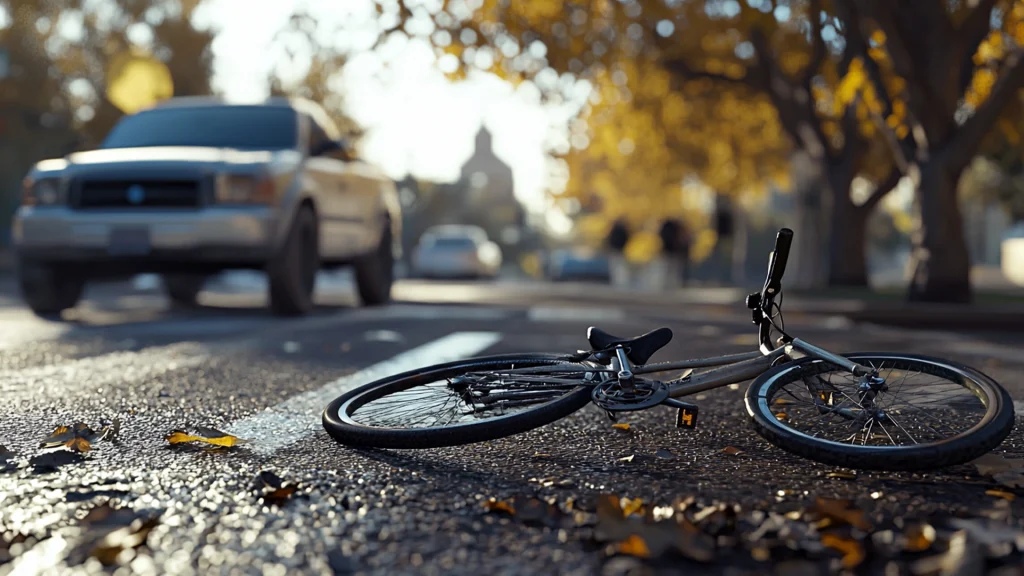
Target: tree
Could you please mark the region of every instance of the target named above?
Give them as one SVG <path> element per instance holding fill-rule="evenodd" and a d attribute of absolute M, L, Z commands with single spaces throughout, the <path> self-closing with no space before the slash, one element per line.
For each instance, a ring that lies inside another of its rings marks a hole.
<path fill-rule="evenodd" d="M 771 6 L 751 7 L 756 2 L 670 2 L 662 3 L 530 0 L 521 2 L 488 1 L 472 14 L 449 2 L 432 17 L 444 31 L 433 33 L 432 39 L 453 58 L 458 56 L 463 64 L 497 61 L 492 69 L 514 80 L 567 72 L 590 80 L 608 73 L 626 74 L 627 81 L 639 86 L 658 85 L 656 69 L 669 74 L 672 90 L 686 106 L 693 102 L 691 90 L 713 94 L 737 107 L 730 113 L 706 115 L 698 111 L 687 120 L 706 125 L 718 159 L 733 156 L 723 151 L 731 149 L 748 165 L 763 166 L 762 159 L 785 149 L 780 143 L 770 146 L 767 154 L 761 154 L 757 146 L 745 146 L 760 132 L 750 124 L 744 109 L 768 108 L 772 117 L 764 129 L 781 124 L 777 142 L 785 137 L 811 154 L 841 201 L 832 203 L 834 245 L 852 253 L 833 258 L 832 283 L 866 283 L 862 237 L 865 217 L 850 216 L 849 187 L 873 133 L 869 119 L 827 109 L 819 99 L 828 97 L 853 58 L 823 39 L 821 22 L 807 15 L 822 13 L 820 2 L 788 2 L 792 14 L 785 19 L 771 16 Z M 734 179 L 732 169 L 716 172 L 714 168 L 742 165 L 730 160 L 717 165 L 698 162 L 700 177 Z M 879 192 L 859 210 L 866 214 L 891 187 L 885 172 Z M 814 232 L 797 236 L 819 251 L 822 245 Z M 688 124 L 672 127 L 677 134 L 688 134 Z M 732 184 L 720 190 L 727 193 L 743 189 Z M 411 10 L 415 18 L 423 18 L 424 9 Z M 731 144 L 721 135 L 736 134 Z M 786 89 L 777 91 L 771 87 L 782 84 Z M 818 24 L 808 31 L 811 20 Z M 836 35 L 838 27 L 828 27 Z"/>
<path fill-rule="evenodd" d="M 622 215 L 638 226 L 657 221 L 667 215 L 696 219 L 696 214 L 686 214 L 680 198 L 680 185 L 684 178 L 696 175 L 710 187 L 728 194 L 760 193 L 773 181 L 784 185 L 787 175 L 787 156 L 790 150 L 770 105 L 755 94 L 716 94 L 710 87 L 695 83 L 674 91 L 670 74 L 654 63 L 620 62 L 614 70 L 594 75 L 594 101 L 588 105 L 574 129 L 576 146 L 566 156 L 571 177 L 564 195 L 577 199 L 582 204 L 592 202 L 597 195 L 608 219 Z"/>
<path fill-rule="evenodd" d="M 900 80 L 900 94 L 907 110 L 885 126 L 898 136 L 908 135 L 909 147 L 893 147 L 898 161 L 914 184 L 918 215 L 914 235 L 914 275 L 909 294 L 913 300 L 966 302 L 972 297 L 969 278 L 970 264 L 957 197 L 959 179 L 1024 83 L 1024 3 L 1020 1 L 981 0 L 974 2 L 914 2 L 896 9 L 890 3 L 876 0 L 848 4 L 847 24 L 858 28 L 873 44 L 862 59 L 868 71 L 865 81 L 877 93 L 882 93 L 883 73 Z"/>
<path fill-rule="evenodd" d="M 269 80 L 271 94 L 279 96 L 295 96 L 312 100 L 322 106 L 343 135 L 347 137 L 352 145 L 356 145 L 363 132 L 361 127 L 345 113 L 343 96 L 340 91 L 331 87 L 331 83 L 342 71 L 347 60 L 345 56 L 323 45 L 316 36 L 318 22 L 308 12 L 300 11 L 291 16 L 287 25 L 276 34 L 275 42 L 284 46 L 286 55 L 285 68 L 290 70 L 299 69 L 304 71 L 299 78 L 283 79 L 277 70 L 272 70 Z"/>
<path fill-rule="evenodd" d="M 19 78 L 19 86 L 59 86 L 61 101 L 41 99 L 31 91 L 21 91 L 43 109 L 65 107 L 84 135 L 83 145 L 97 145 L 123 114 L 106 96 L 106 86 L 111 67 L 117 56 L 139 51 L 152 54 L 169 68 L 178 95 L 197 95 L 210 93 L 209 82 L 212 70 L 212 55 L 209 50 L 214 34 L 193 28 L 191 17 L 198 2 L 194 0 L 164 0 L 156 2 L 137 0 L 119 0 L 110 4 L 87 1 L 57 2 L 45 0 L 7 0 L 0 5 L 10 14 L 16 14 L 16 25 L 4 34 L 22 34 L 22 42 L 30 42 L 35 46 L 36 70 L 45 70 L 47 81 Z M 57 24 L 61 19 L 79 19 L 82 23 L 81 37 L 67 37 L 59 35 Z M 129 29 L 149 31 L 153 38 L 149 46 L 136 44 L 129 37 Z M 28 63 L 19 56 L 17 63 Z"/>
<path fill-rule="evenodd" d="M 658 62 L 684 82 L 712 78 L 719 86 L 752 88 L 770 99 L 787 134 L 819 167 L 826 187 L 831 226 L 830 281 L 835 284 L 865 284 L 864 227 L 868 214 L 903 175 L 915 181 L 922 215 L 916 242 L 917 271 L 911 295 L 914 299 L 969 299 L 968 265 L 959 215 L 951 190 L 963 167 L 1018 86 L 1020 1 L 921 0 L 905 10 L 886 0 L 827 2 L 823 0 L 776 2 L 768 0 L 644 3 L 634 1 L 486 0 L 474 12 L 458 1 L 404 10 L 416 19 L 431 18 L 439 29 L 431 35 L 435 43 L 464 65 L 498 61 L 496 69 L 515 79 L 557 72 L 590 77 L 626 60 Z M 859 207 L 850 198 L 850 184 L 859 173 L 878 183 L 875 192 Z M 888 158 L 879 164 L 875 161 L 880 143 L 888 146 Z M 941 150 L 949 150 L 958 159 L 946 168 Z"/>
<path fill-rule="evenodd" d="M 44 0 L 7 0 L 0 3 L 0 9 L 8 15 L 14 24 L 0 31 L 0 44 L 6 53 L 9 65 L 7 78 L 0 79 L 0 100 L 6 110 L 31 111 L 37 114 L 48 111 L 69 116 L 70 104 L 59 75 L 46 51 L 47 34 L 39 30 L 35 23 L 55 11 L 52 3 Z M 25 90 L 26 85 L 33 89 Z"/>

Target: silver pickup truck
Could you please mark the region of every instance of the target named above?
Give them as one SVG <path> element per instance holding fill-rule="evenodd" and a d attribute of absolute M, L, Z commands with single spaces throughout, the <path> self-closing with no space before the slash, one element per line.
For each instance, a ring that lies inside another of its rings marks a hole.
<path fill-rule="evenodd" d="M 178 98 L 122 119 L 111 131 L 99 149 L 39 162 L 24 180 L 22 203 L 12 225 L 22 297 L 38 315 L 53 315 L 76 305 L 88 280 L 125 277 L 141 273 L 160 273 L 172 302 L 192 306 L 206 278 L 227 269 L 257 269 L 267 271 L 270 307 L 277 314 L 296 315 L 311 311 L 317 270 L 352 265 L 363 304 L 377 305 L 390 300 L 394 261 L 400 254 L 401 213 L 395 184 L 380 171 L 351 157 L 335 126 L 320 106 L 306 100 L 275 98 L 257 105 L 238 105 L 207 98 Z"/>

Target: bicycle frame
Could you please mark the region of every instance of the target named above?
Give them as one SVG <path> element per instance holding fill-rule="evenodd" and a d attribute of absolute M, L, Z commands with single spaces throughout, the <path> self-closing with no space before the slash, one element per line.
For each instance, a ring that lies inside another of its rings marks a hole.
<path fill-rule="evenodd" d="M 797 338 L 765 353 L 760 350 L 746 353 L 637 366 L 626 366 L 627 371 L 635 375 L 658 373 L 679 370 L 710 367 L 715 369 L 697 374 L 691 374 L 665 382 L 670 386 L 669 398 L 677 398 L 753 379 L 768 370 L 781 358 L 792 360 L 795 351 L 833 363 L 859 376 L 871 374 L 873 370 Z M 612 361 L 612 370 L 618 372 L 623 368 L 617 356 Z"/>
<path fill-rule="evenodd" d="M 613 373 L 617 373 L 621 382 L 628 382 L 635 375 L 705 367 L 715 368 L 698 374 L 689 374 L 666 383 L 669 387 L 669 398 L 677 398 L 719 387 L 746 381 L 755 378 L 769 369 L 780 359 L 792 360 L 794 351 L 832 363 L 848 371 L 855 376 L 869 376 L 874 374 L 874 370 L 781 331 L 783 335 L 775 344 L 771 340 L 774 299 L 782 290 L 781 282 L 786 265 L 793 234 L 791 230 L 783 228 L 777 236 L 775 248 L 769 256 L 768 274 L 762 291 L 748 296 L 746 303 L 752 314 L 753 323 L 758 326 L 759 350 L 754 352 L 641 366 L 632 366 L 622 346 L 616 347 L 610 359 Z"/>

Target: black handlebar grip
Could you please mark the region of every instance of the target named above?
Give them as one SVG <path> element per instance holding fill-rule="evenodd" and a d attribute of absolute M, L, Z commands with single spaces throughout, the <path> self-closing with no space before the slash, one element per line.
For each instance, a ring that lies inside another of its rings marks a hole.
<path fill-rule="evenodd" d="M 772 259 L 773 263 L 769 280 L 768 286 L 777 290 L 781 287 L 781 282 L 786 266 L 792 242 L 793 235 L 793 231 L 787 228 L 783 228 L 778 231 Z"/>

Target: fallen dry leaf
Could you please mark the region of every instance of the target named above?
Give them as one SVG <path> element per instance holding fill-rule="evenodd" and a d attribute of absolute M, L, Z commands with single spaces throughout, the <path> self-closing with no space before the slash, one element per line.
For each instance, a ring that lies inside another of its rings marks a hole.
<path fill-rule="evenodd" d="M 129 558 L 122 557 L 122 553 L 128 550 L 135 550 L 144 546 L 150 533 L 159 523 L 159 517 L 137 512 L 128 508 L 114 508 L 107 503 L 90 509 L 80 523 L 85 530 L 78 543 L 69 555 L 68 562 L 73 565 L 82 563 L 91 556 L 105 566 L 114 566 Z"/>
<path fill-rule="evenodd" d="M 298 486 L 294 484 L 285 484 L 280 477 L 271 471 L 262 471 L 257 477 L 256 482 L 257 486 L 257 490 L 261 492 L 260 498 L 265 504 L 281 506 L 296 493 Z"/>
<path fill-rule="evenodd" d="M 483 503 L 485 508 L 488 512 L 506 513 L 510 515 L 515 515 L 516 512 L 514 507 L 508 502 L 498 500 L 493 497 Z"/>
<path fill-rule="evenodd" d="M 655 452 L 655 456 L 662 459 L 674 459 L 676 455 L 666 449 L 659 449 Z"/>
<path fill-rule="evenodd" d="M 616 424 L 612 424 L 612 427 L 616 429 L 623 430 L 627 431 L 630 430 L 630 424 L 626 423 L 614 423 Z"/>
<path fill-rule="evenodd" d="M 640 498 L 633 499 L 627 498 L 623 498 L 620 502 L 623 511 L 623 515 L 627 517 L 633 515 L 644 516 L 644 502 Z"/>
<path fill-rule="evenodd" d="M 906 527 L 904 534 L 904 550 L 911 552 L 922 552 L 928 550 L 934 542 L 936 538 L 936 530 L 930 524 L 924 523 L 916 523 Z"/>
<path fill-rule="evenodd" d="M 967 531 L 962 530 L 957 532 L 950 538 L 947 550 L 943 553 L 920 560 L 911 565 L 911 573 L 916 574 L 985 574 L 985 558 L 978 545 L 969 540 Z"/>
<path fill-rule="evenodd" d="M 554 501 L 548 502 L 535 497 L 530 497 L 526 498 L 514 498 L 516 514 L 514 515 L 522 522 L 528 524 L 536 524 L 548 526 L 553 528 L 560 524 L 564 515 Z"/>
<path fill-rule="evenodd" d="M 121 424 L 120 420 L 115 418 L 115 419 L 101 428 L 98 439 L 102 441 L 115 441 L 119 435 Z"/>
<path fill-rule="evenodd" d="M 832 534 L 824 534 L 821 538 L 822 545 L 837 550 L 843 554 L 842 563 L 845 568 L 853 568 L 861 564 L 865 557 L 865 552 L 862 544 L 854 539 L 839 536 Z"/>
<path fill-rule="evenodd" d="M 723 452 L 730 455 L 739 455 L 743 453 L 743 451 L 737 448 L 730 446 L 729 446 L 725 448 L 721 451 Z"/>
<path fill-rule="evenodd" d="M 619 461 L 628 462 L 632 462 L 633 458 L 634 460 L 635 455 L 630 455 L 625 457 L 619 458 Z"/>
<path fill-rule="evenodd" d="M 871 530 L 873 525 L 867 520 L 865 511 L 851 507 L 851 502 L 847 500 L 817 498 L 814 505 L 813 510 L 832 523 L 843 523 L 851 525 L 862 530 Z"/>
<path fill-rule="evenodd" d="M 497 499 L 493 497 L 483 503 L 484 508 L 491 513 L 503 514 L 515 517 L 519 521 L 528 525 L 539 525 L 554 528 L 564 525 L 565 521 L 570 518 L 557 504 L 554 500 L 547 501 L 534 497 L 515 497 L 507 501 Z M 565 503 L 568 510 L 572 510 L 574 503 L 570 500 Z"/>
<path fill-rule="evenodd" d="M 848 472 L 832 472 L 826 475 L 826 477 L 829 478 L 851 479 L 856 479 L 856 474 Z"/>
<path fill-rule="evenodd" d="M 118 559 L 124 551 L 137 549 L 145 545 L 150 533 L 160 522 L 156 517 L 145 520 L 136 520 L 132 525 L 112 531 L 100 540 L 91 551 L 91 556 L 97 559 L 102 564 L 109 567 L 118 563 Z"/>
<path fill-rule="evenodd" d="M 72 451 L 82 453 L 92 450 L 92 443 L 97 440 L 98 436 L 90 427 L 83 423 L 74 423 L 71 427 L 65 426 L 57 426 L 43 441 L 40 445 L 41 448 L 46 449 L 54 448 L 63 446 Z"/>
<path fill-rule="evenodd" d="M 655 558 L 674 550 L 687 557 L 700 562 L 709 562 L 714 558 L 716 551 L 714 538 L 698 530 L 683 519 L 677 520 L 674 515 L 659 521 L 655 519 L 654 514 L 648 515 L 628 514 L 626 510 L 632 511 L 640 503 L 639 499 L 621 499 L 611 494 L 602 494 L 597 498 L 596 509 L 598 520 L 594 535 L 598 541 L 617 543 L 611 550 L 624 554 L 629 553 L 647 558 Z"/>
<path fill-rule="evenodd" d="M 991 496 L 1001 498 L 1010 501 L 1016 500 L 1016 495 L 1012 493 L 1006 491 L 994 489 L 989 489 L 991 490 L 986 490 L 985 494 Z"/>
<path fill-rule="evenodd" d="M 643 558 L 650 558 L 650 551 L 646 543 L 643 538 L 635 534 L 629 536 L 626 540 L 618 544 L 616 547 L 617 552 L 627 555 Z"/>
<path fill-rule="evenodd" d="M 172 445 L 185 444 L 196 442 L 204 443 L 217 446 L 229 448 L 245 443 L 245 440 L 236 437 L 212 428 L 198 427 L 193 435 L 181 430 L 174 430 L 164 438 Z"/>

